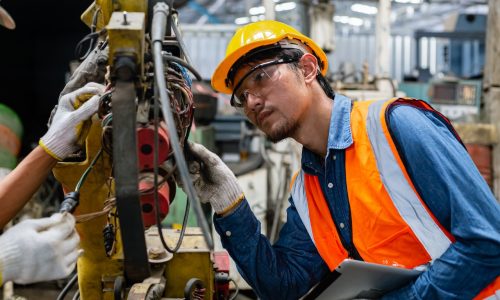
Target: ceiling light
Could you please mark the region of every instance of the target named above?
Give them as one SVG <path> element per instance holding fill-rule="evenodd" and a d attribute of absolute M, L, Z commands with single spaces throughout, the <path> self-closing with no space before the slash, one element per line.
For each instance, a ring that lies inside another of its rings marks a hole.
<path fill-rule="evenodd" d="M 353 26 L 362 26 L 364 23 L 363 19 L 359 18 L 344 16 L 334 16 L 334 22 L 336 22 L 346 24 Z"/>
<path fill-rule="evenodd" d="M 420 0 L 394 0 L 395 2 L 407 4 L 409 3 L 412 4 L 420 4 L 424 1 Z"/>
<path fill-rule="evenodd" d="M 251 16 L 250 19 L 251 22 L 258 22 L 256 21 L 262 20 L 264 19 L 264 15 L 260 15 L 258 16 Z"/>
<path fill-rule="evenodd" d="M 265 12 L 265 7 L 263 6 L 259 6 L 257 7 L 253 7 L 249 9 L 249 14 L 252 15 L 257 15 L 264 14 Z"/>
<path fill-rule="evenodd" d="M 358 18 L 351 17 L 349 20 L 349 25 L 356 26 L 362 26 L 364 22 L 362 19 Z"/>
<path fill-rule="evenodd" d="M 371 15 L 377 14 L 378 10 L 377 7 L 367 5 L 356 3 L 351 6 L 351 10 L 355 12 Z"/>
<path fill-rule="evenodd" d="M 275 6 L 275 9 L 277 12 L 282 11 L 292 10 L 296 8 L 296 3 L 294 2 L 287 2 L 283 3 L 277 4 Z"/>
<path fill-rule="evenodd" d="M 296 3 L 294 2 L 283 2 L 285 3 L 276 4 L 275 7 L 275 11 L 279 12 L 282 11 L 292 10 L 296 8 Z M 256 6 L 258 7 L 253 7 L 249 9 L 249 14 L 252 15 L 260 15 L 265 13 L 265 7 L 263 6 Z"/>
<path fill-rule="evenodd" d="M 250 22 L 250 21 L 249 17 L 239 17 L 241 18 L 236 18 L 234 22 L 235 24 L 240 25 L 246 24 Z"/>

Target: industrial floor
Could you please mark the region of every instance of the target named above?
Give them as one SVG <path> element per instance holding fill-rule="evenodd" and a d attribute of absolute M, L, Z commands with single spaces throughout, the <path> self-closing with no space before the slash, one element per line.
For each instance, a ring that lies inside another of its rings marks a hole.
<path fill-rule="evenodd" d="M 16 285 L 14 288 L 14 298 L 5 299 L 3 296 L 3 288 L 0 288 L 0 299 L 5 300 L 53 300 L 57 298 L 62 289 L 65 282 L 48 282 L 46 283 L 42 283 L 24 286 L 20 285 Z M 237 296 L 234 300 L 249 300 L 256 299 L 254 295 L 249 291 L 244 291 Z M 68 293 L 65 299 L 72 299 L 76 291 L 76 286 Z"/>

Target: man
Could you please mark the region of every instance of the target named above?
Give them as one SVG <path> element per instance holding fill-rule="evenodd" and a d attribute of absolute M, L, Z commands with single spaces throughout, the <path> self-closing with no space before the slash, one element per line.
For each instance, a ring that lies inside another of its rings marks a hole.
<path fill-rule="evenodd" d="M 78 248 L 79 238 L 75 228 L 75 219 L 70 213 L 57 213 L 48 218 L 26 220 L 8 229 L 0 238 L 0 285 L 7 281 L 13 281 L 17 283 L 30 283 L 65 278 L 72 272 L 79 254 Z M 42 183 L 55 164 L 77 150 L 76 143 L 82 121 L 86 120 L 97 111 L 99 98 L 98 94 L 104 92 L 104 86 L 93 83 L 89 84 L 73 92 L 61 97 L 50 127 L 46 134 L 40 139 L 39 146 L 32 151 L 15 169 L 0 182 L 0 226 L 4 227 L 8 221 L 14 217 L 27 202 Z M 90 95 L 95 95 L 83 104 L 79 109 L 75 110 L 74 106 L 80 97 L 86 97 Z"/>
<path fill-rule="evenodd" d="M 226 56 L 214 72 L 211 85 L 219 92 L 230 94 L 232 106 L 240 107 L 249 119 L 274 142 L 290 137 L 303 145 L 302 168 L 296 177 L 292 188 L 286 223 L 281 230 L 279 239 L 273 246 L 260 232 L 260 224 L 252 213 L 233 174 L 215 154 L 196 144 L 191 145 L 194 160 L 190 164 L 194 185 L 202 201 L 210 202 L 215 212 L 214 223 L 225 247 L 236 263 L 243 277 L 262 299 L 297 299 L 346 258 L 408 268 L 425 267 L 426 271 L 410 284 L 385 296 L 389 299 L 472 299 L 488 286 L 481 296 L 490 295 L 499 289 L 500 257 L 500 206 L 477 170 L 448 120 L 423 101 L 404 99 L 381 101 L 354 102 L 332 91 L 324 78 L 328 65 L 326 54 L 310 39 L 289 26 L 275 21 L 263 21 L 247 25 L 238 30 L 228 46 Z"/>

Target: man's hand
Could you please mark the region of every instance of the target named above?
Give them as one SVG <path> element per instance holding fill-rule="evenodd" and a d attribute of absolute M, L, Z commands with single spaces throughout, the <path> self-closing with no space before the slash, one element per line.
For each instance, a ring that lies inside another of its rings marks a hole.
<path fill-rule="evenodd" d="M 243 193 L 233 173 L 222 161 L 217 155 L 211 152 L 203 146 L 199 144 L 189 142 L 188 154 L 193 157 L 187 157 L 189 171 L 195 189 L 201 201 L 204 203 L 210 202 L 215 212 L 219 214 L 223 214 L 229 211 L 243 199 Z M 183 188 L 180 177 L 176 173 L 176 182 Z"/>
<path fill-rule="evenodd" d="M 90 118 L 97 111 L 99 102 L 99 95 L 104 92 L 105 86 L 95 83 L 88 83 L 83 87 L 61 97 L 55 113 L 52 118 L 52 122 L 48 131 L 39 141 L 40 146 L 51 156 L 58 160 L 62 160 L 72 153 L 79 149 L 76 143 L 82 127 L 82 122 Z M 76 109 L 77 106 L 87 99 L 88 100 Z"/>
<path fill-rule="evenodd" d="M 26 220 L 18 224 L 7 230 L 4 234 L 0 236 L 0 274 L 1 280 L 0 285 L 7 281 L 12 281 L 23 284 L 65 278 L 71 273 L 75 266 L 76 261 L 79 255 L 78 247 L 79 241 L 79 237 L 75 230 L 75 218 L 70 214 L 65 213 L 63 214 L 58 213 L 48 218 Z"/>

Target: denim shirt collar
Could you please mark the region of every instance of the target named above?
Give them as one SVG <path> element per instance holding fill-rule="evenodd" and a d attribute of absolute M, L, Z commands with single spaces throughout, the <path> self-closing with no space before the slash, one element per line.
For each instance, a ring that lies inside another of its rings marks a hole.
<path fill-rule="evenodd" d="M 345 96 L 336 93 L 330 120 L 330 124 L 328 136 L 327 153 L 327 158 L 333 150 L 342 150 L 348 148 L 353 142 L 350 120 L 350 116 L 352 105 L 351 100 Z M 322 172 L 322 158 L 311 151 L 304 147 L 302 151 L 302 169 L 308 173 L 316 174 Z"/>

